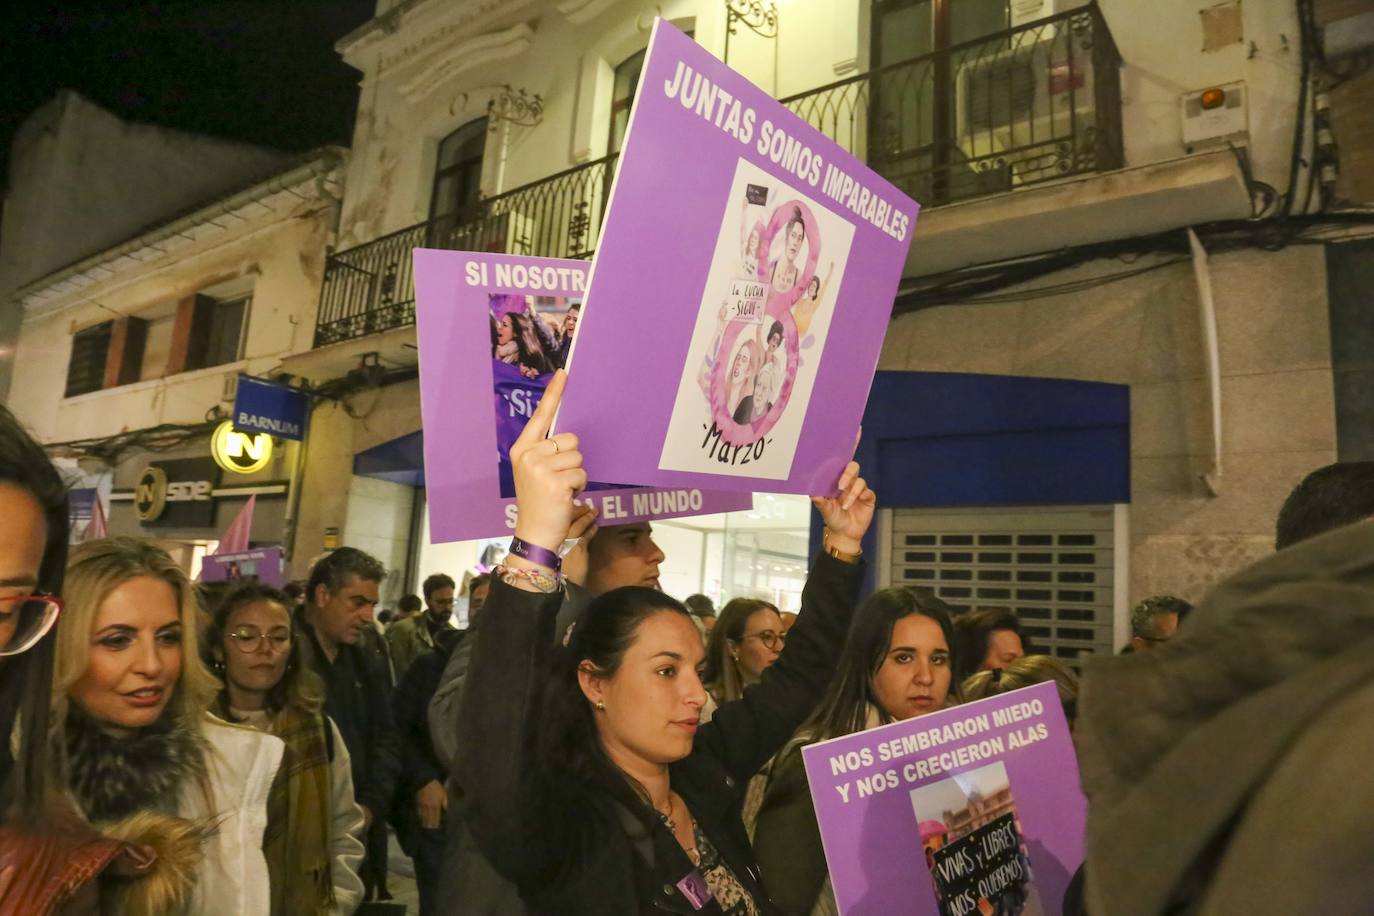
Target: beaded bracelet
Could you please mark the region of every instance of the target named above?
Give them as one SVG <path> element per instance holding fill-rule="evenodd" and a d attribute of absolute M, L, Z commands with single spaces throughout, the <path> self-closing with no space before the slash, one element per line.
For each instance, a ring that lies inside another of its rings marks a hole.
<path fill-rule="evenodd" d="M 527 568 L 518 568 L 502 565 L 498 565 L 493 569 L 493 573 L 508 585 L 515 585 L 517 580 L 523 580 L 531 585 L 538 591 L 544 594 L 553 594 L 562 590 L 564 580 L 562 575 L 556 572 L 551 575 L 538 570 Z"/>

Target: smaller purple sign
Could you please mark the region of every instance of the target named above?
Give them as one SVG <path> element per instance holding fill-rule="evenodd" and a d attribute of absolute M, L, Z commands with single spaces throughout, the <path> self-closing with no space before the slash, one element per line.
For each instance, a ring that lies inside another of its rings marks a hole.
<path fill-rule="evenodd" d="M 200 582 L 226 582 L 255 581 L 277 588 L 284 587 L 286 580 L 283 570 L 283 552 L 281 547 L 270 547 L 233 553 L 205 556 L 202 561 Z"/>
<path fill-rule="evenodd" d="M 1055 684 L 1042 684 L 803 748 L 803 756 L 836 900 L 845 916 L 903 913 L 931 916 L 1060 914 L 1069 879 L 1083 860 L 1086 801 L 1081 793 L 1075 752 Z"/>
<path fill-rule="evenodd" d="M 417 248 L 414 254 L 425 474 L 433 543 L 495 536 L 514 529 L 516 512 L 509 452 L 541 398 L 554 371 L 562 366 L 577 332 L 588 265 L 580 261 Z M 752 508 L 752 493 L 710 491 L 693 486 L 646 488 L 592 482 L 580 500 L 599 509 L 599 524 L 611 525 Z M 609 413 L 624 398 L 623 380 L 603 399 Z M 588 473 L 597 481 L 595 466 L 587 466 Z"/>

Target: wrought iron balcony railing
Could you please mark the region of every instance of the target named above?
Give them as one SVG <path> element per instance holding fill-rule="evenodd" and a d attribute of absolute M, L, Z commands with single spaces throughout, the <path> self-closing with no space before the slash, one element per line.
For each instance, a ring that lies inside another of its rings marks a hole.
<path fill-rule="evenodd" d="M 331 255 L 327 260 L 313 346 L 318 347 L 415 324 L 415 299 L 411 253 L 417 247 L 496 252 L 565 258 L 587 258 L 595 250 L 616 159 L 614 154 L 480 201 L 472 211 L 411 226 L 364 244 Z"/>
<path fill-rule="evenodd" d="M 1092 4 L 906 61 L 887 66 L 782 100 L 783 104 L 929 208 L 1076 174 L 1120 168 L 1123 161 L 1119 83 L 1120 56 L 1100 10 Z"/>
<path fill-rule="evenodd" d="M 1077 174 L 1120 168 L 1123 162 L 1119 81 L 1120 56 L 1100 10 L 1093 4 L 892 65 L 781 100 L 788 107 L 929 208 Z M 415 247 L 504 252 L 567 258 L 588 258 L 596 248 L 616 160 L 614 154 L 481 201 L 472 211 L 415 225 L 328 257 L 315 335 L 316 347 L 414 324 L 412 251 Z"/>

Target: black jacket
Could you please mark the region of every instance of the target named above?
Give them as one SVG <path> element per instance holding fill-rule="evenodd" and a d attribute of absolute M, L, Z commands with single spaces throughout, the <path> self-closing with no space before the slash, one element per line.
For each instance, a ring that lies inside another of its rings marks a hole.
<path fill-rule="evenodd" d="M 485 606 L 460 711 L 455 775 L 466 790 L 463 816 L 492 865 L 516 883 L 533 911 L 563 914 L 721 913 L 713 901 L 697 912 L 676 888 L 694 867 L 670 832 L 654 820 L 648 828 L 604 787 L 592 786 L 536 757 L 540 711 L 559 599 L 514 589 L 497 582 Z M 723 705 L 697 734 L 692 754 L 671 766 L 671 783 L 738 880 L 771 912 L 740 815 L 747 780 L 777 752 L 818 703 L 832 675 L 857 597 L 861 568 L 821 554 L 814 563 L 802 599 L 802 612 L 781 657 L 739 701 Z"/>
<path fill-rule="evenodd" d="M 401 770 L 400 746 L 390 709 L 391 680 L 385 657 L 356 645 L 343 645 L 332 664 L 321 647 L 313 629 L 301 614 L 297 616 L 297 628 L 308 637 L 301 641 L 303 661 L 323 679 L 326 692 L 325 711 L 336 724 L 350 755 L 355 797 L 359 804 L 366 806 L 380 822 L 388 816 L 397 787 Z"/>
<path fill-rule="evenodd" d="M 438 635 L 435 648 L 420 654 L 400 678 L 392 695 L 391 708 L 400 743 L 402 765 L 399 789 L 402 808 L 413 809 L 409 802 L 412 796 L 431 781 L 445 782 L 449 774 L 437 755 L 431 737 L 428 716 L 429 705 L 438 687 L 452 651 L 467 634 L 465 630 L 449 630 Z"/>

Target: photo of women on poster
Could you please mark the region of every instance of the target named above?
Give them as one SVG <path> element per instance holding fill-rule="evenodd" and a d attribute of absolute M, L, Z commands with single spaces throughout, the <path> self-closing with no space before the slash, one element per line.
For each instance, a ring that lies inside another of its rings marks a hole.
<path fill-rule="evenodd" d="M 925 861 L 932 874 L 940 916 L 1044 916 L 1045 911 L 1033 878 L 1006 767 L 1001 761 L 972 770 L 963 772 L 909 792 L 921 837 Z"/>
<path fill-rule="evenodd" d="M 509 450 L 542 396 L 548 380 L 561 363 L 556 329 L 567 326 L 571 313 L 574 326 L 581 303 L 560 297 L 539 297 L 509 294 L 490 294 L 489 299 L 489 319 L 501 496 L 506 499 L 515 496 Z"/>
<path fill-rule="evenodd" d="M 715 250 L 658 468 L 785 480 L 789 475 L 835 306 L 835 296 L 853 240 L 854 226 L 815 200 L 746 161 L 739 160 L 730 189 Z M 817 274 L 824 257 L 824 274 Z"/>

